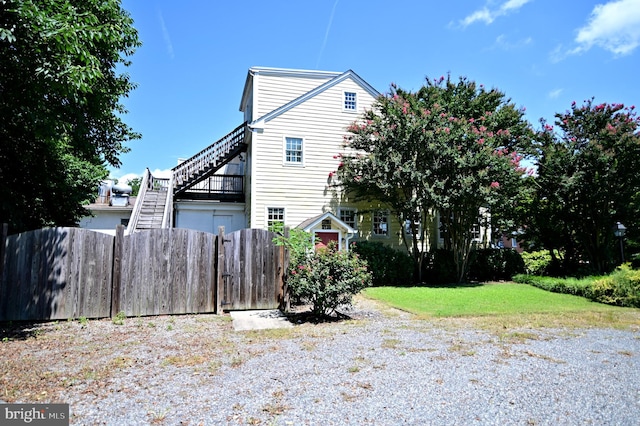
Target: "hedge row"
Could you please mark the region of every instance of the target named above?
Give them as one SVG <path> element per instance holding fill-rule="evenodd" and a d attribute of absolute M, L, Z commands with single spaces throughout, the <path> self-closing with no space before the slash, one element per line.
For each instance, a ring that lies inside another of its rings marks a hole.
<path fill-rule="evenodd" d="M 529 284 L 549 291 L 570 294 L 585 297 L 596 302 L 625 307 L 640 307 L 640 270 L 634 270 L 628 265 L 623 265 L 607 276 L 589 277 L 581 279 L 571 278 L 558 278 L 527 275 L 515 275 L 513 280 L 520 283 Z"/>
<path fill-rule="evenodd" d="M 362 241 L 354 244 L 351 249 L 365 259 L 373 275 L 373 286 L 391 286 L 412 285 L 414 281 L 414 266 L 412 258 L 407 253 L 396 250 L 379 242 Z M 520 254 L 513 250 L 503 249 L 481 249 L 472 251 L 468 279 L 475 281 L 486 281 L 509 280 L 516 274 L 525 272 L 524 263 Z M 442 249 L 437 249 L 425 254 L 422 277 L 425 284 L 445 284 L 457 282 L 452 252 Z"/>

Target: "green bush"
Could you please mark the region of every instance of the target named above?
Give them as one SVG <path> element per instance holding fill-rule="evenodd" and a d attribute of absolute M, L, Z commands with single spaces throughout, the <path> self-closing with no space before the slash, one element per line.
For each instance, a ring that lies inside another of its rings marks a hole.
<path fill-rule="evenodd" d="M 325 316 L 333 314 L 340 305 L 351 304 L 353 296 L 365 288 L 371 285 L 371 274 L 368 270 L 366 262 L 360 259 L 358 253 L 337 250 L 337 242 L 332 242 L 325 248 L 320 248 L 307 254 L 304 260 L 295 265 L 291 265 L 287 281 L 292 296 L 306 300 L 312 304 L 312 311 L 314 315 Z"/>
<path fill-rule="evenodd" d="M 550 270 L 552 262 L 552 258 L 550 254 L 547 250 L 540 250 L 542 251 L 528 252 L 523 252 L 522 257 L 525 267 L 525 273 L 532 275 L 549 275 Z"/>
<path fill-rule="evenodd" d="M 574 278 L 559 278 L 528 275 L 518 275 L 514 277 L 514 281 L 535 286 L 548 291 L 575 295 L 588 298 L 596 302 L 626 307 L 640 307 L 640 271 L 631 269 L 630 265 L 623 265 L 609 275 L 600 277 L 588 277 L 580 279 Z"/>
<path fill-rule="evenodd" d="M 453 257 L 453 252 L 445 249 L 437 249 L 429 251 L 425 254 L 425 258 L 423 264 L 423 272 L 422 276 L 425 284 L 448 284 L 457 282 L 455 263 Z"/>
<path fill-rule="evenodd" d="M 508 249 L 480 249 L 471 251 L 471 257 L 469 271 L 469 276 L 470 280 L 483 281 L 511 280 L 514 275 L 525 272 L 525 267 L 524 262 L 521 256 L 517 251 Z"/>
<path fill-rule="evenodd" d="M 372 275 L 372 282 L 374 286 L 386 286 L 409 285 L 413 282 L 413 261 L 410 255 L 378 242 L 361 241 L 351 245 L 351 251 L 359 254 L 362 259 L 367 262 L 370 271 Z"/>
<path fill-rule="evenodd" d="M 631 269 L 629 265 L 622 265 L 612 273 L 610 275 L 594 280 L 591 285 L 587 296 L 592 300 L 602 303 L 626 307 L 640 307 L 640 271 Z"/>
<path fill-rule="evenodd" d="M 574 278 L 567 278 L 547 277 L 521 274 L 513 277 L 513 281 L 524 284 L 528 284 L 552 292 L 588 297 L 590 287 L 595 277 L 589 277 L 580 279 Z"/>

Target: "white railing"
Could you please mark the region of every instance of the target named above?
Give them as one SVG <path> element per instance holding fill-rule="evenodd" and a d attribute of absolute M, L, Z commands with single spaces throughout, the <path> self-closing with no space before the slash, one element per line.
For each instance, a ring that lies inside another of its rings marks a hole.
<path fill-rule="evenodd" d="M 161 228 L 173 228 L 173 179 L 168 179 L 167 195 L 165 203 L 165 206 L 162 223 Z"/>
<path fill-rule="evenodd" d="M 145 196 L 150 183 L 152 180 L 152 175 L 147 167 L 143 176 L 138 194 L 130 218 L 129 222 L 125 231 L 126 234 L 131 234 L 135 230 L 138 221 Z"/>

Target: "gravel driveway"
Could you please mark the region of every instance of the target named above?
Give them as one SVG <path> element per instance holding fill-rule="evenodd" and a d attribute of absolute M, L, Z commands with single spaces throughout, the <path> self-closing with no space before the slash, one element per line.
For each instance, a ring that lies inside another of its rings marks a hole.
<path fill-rule="evenodd" d="M 502 332 L 466 326 L 459 322 L 438 322 L 413 319 L 410 315 L 379 310 L 374 304 L 361 300 L 351 312 L 352 320 L 320 324 L 303 324 L 287 329 L 234 332 L 229 318 L 206 315 L 129 318 L 120 326 L 109 320 L 50 323 L 11 331 L 0 345 L 1 372 L 0 399 L 11 402 L 69 402 L 73 424 L 145 425 L 150 424 L 183 425 L 245 424 L 280 425 L 408 424 L 427 425 L 573 425 L 640 424 L 640 329 L 506 329 Z"/>

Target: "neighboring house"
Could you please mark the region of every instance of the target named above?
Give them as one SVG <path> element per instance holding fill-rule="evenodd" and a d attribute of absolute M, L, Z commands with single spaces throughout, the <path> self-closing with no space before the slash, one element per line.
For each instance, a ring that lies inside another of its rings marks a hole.
<path fill-rule="evenodd" d="M 376 240 L 395 246 L 402 245 L 402 233 L 408 231 L 404 224 L 398 223 L 386 206 L 373 202 L 352 202 L 335 187 L 333 175 L 340 161 L 337 155 L 344 151 L 343 142 L 348 127 L 370 108 L 380 93 L 353 71 L 332 72 L 254 67 L 249 69 L 240 104 L 240 111 L 244 113 L 244 123 L 224 137 L 174 168 L 172 179 L 156 179 L 147 170 L 127 231 L 132 232 L 139 229 L 172 226 L 217 233 L 220 225 L 228 232 L 244 228 L 268 228 L 272 223 L 281 222 L 290 227 L 299 227 L 313 233 L 318 242 L 338 241 L 341 248 L 347 248 L 350 242 L 361 239 Z M 429 232 L 429 241 L 438 241 L 436 218 Z"/>
<path fill-rule="evenodd" d="M 94 203 L 84 206 L 91 211 L 94 215 L 82 218 L 79 224 L 79 227 L 98 231 L 111 234 L 115 234 L 115 228 L 119 225 L 128 225 L 136 198 L 130 196 L 131 188 L 125 185 L 121 186 L 115 185 L 113 181 L 107 180 L 101 183 L 98 190 L 98 196 Z"/>

